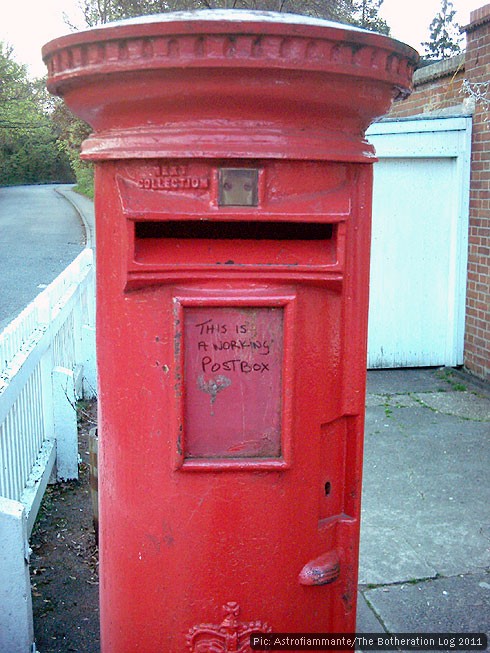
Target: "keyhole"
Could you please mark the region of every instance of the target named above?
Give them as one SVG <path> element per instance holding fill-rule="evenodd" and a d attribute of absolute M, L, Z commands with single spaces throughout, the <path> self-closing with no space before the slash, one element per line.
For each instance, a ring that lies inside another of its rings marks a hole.
<path fill-rule="evenodd" d="M 331 483 L 328 481 L 327 480 L 324 487 L 326 497 L 327 496 L 330 494 L 331 488 Z"/>

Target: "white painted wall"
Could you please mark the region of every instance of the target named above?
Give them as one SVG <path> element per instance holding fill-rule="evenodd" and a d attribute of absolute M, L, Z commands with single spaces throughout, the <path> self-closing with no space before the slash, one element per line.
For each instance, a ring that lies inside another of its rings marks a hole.
<path fill-rule="evenodd" d="M 463 363 L 464 326 L 467 256 L 471 125 L 470 117 L 392 121 L 376 124 L 368 132 L 368 138 L 375 146 L 379 160 L 374 169 L 373 216 L 368 356 L 368 368 L 377 368 L 458 365 Z"/>

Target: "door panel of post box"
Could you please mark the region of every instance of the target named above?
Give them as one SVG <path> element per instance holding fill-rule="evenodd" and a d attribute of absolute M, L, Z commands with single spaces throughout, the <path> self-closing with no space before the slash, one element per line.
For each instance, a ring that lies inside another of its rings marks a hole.
<path fill-rule="evenodd" d="M 345 321 L 351 318 L 350 298 L 358 281 L 355 273 L 345 274 L 345 258 L 364 260 L 361 252 L 349 242 L 350 229 L 363 230 L 360 195 L 369 191 L 369 176 L 361 178 L 347 165 L 288 162 L 200 162 L 181 169 L 184 189 L 151 188 L 149 170 L 170 171 L 170 162 L 109 163 L 97 173 L 108 192 L 98 214 L 99 319 L 97 336 L 100 350 L 101 454 L 107 474 L 100 484 L 103 539 L 100 558 L 106 569 L 101 611 L 112 615 L 116 604 L 121 617 L 117 629 L 111 628 L 111 644 L 124 652 L 127 641 L 151 642 L 154 649 L 174 653 L 201 651 L 227 630 L 240 641 L 252 630 L 314 632 L 339 626 L 354 631 L 355 592 L 360 464 L 361 406 L 348 405 L 345 379 L 351 379 L 363 346 L 352 332 L 347 339 Z M 257 207 L 218 206 L 221 169 L 258 170 Z M 125 356 L 114 355 L 124 342 Z M 104 219 L 114 211 L 119 219 Z M 149 621 L 148 610 L 159 615 Z"/>
<path fill-rule="evenodd" d="M 134 325 L 125 332 L 133 345 L 128 357 L 144 364 L 135 394 L 123 392 L 124 401 L 107 409 L 118 435 L 110 440 L 105 432 L 104 458 L 111 472 L 111 481 L 100 489 L 111 505 L 111 515 L 101 516 L 101 528 L 105 530 L 104 562 L 107 566 L 110 601 L 118 603 L 133 632 L 149 637 L 165 651 L 181 651 L 185 636 L 202 623 L 222 623 L 222 606 L 232 602 L 240 606 L 240 622 L 258 621 L 258 631 L 268 625 L 276 631 L 313 631 L 333 628 L 335 614 L 351 612 L 354 591 L 344 586 L 352 563 L 350 552 L 345 550 L 345 524 L 352 520 L 348 505 L 352 487 L 345 483 L 348 437 L 355 437 L 349 420 L 339 414 L 339 355 L 335 350 L 340 323 L 340 295 L 316 289 L 278 287 L 264 294 L 246 286 L 227 294 L 214 288 L 203 294 L 189 290 L 176 296 L 159 289 L 144 291 L 146 307 L 154 317 L 138 320 L 138 299 L 127 313 Z M 235 367 L 222 372 L 225 361 L 219 350 L 211 355 L 199 343 L 212 347 L 228 341 L 214 339 L 215 332 L 197 339 L 202 323 L 231 327 L 254 324 L 256 343 L 274 340 L 266 357 L 270 370 L 248 371 L 260 354 L 234 355 Z M 125 576 L 122 583 L 110 551 L 120 550 L 121 532 L 124 536 Z M 134 366 L 118 362 L 111 363 L 120 384 Z M 147 620 L 148 600 L 161 617 L 152 627 Z M 272 376 L 254 392 L 252 375 Z M 188 622 L 189 605 L 194 605 L 200 621 Z M 163 390 L 173 386 L 174 405 L 166 402 Z M 131 461 L 123 471 L 112 462 L 122 457 Z M 144 577 L 145 601 L 135 600 Z M 138 427 L 127 431 L 127 421 L 136 415 Z M 164 342 L 167 330 L 174 330 L 174 342 Z M 175 639 L 162 641 L 163 633 L 175 633 Z M 176 299 L 179 310 L 171 316 L 170 307 Z M 118 523 L 113 533 L 106 523 Z M 119 643 L 124 651 L 124 630 Z M 175 341 L 182 344 L 175 352 Z"/>

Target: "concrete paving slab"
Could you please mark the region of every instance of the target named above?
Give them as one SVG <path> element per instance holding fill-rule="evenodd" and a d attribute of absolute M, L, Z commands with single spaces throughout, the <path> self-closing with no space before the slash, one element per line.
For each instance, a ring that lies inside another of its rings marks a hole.
<path fill-rule="evenodd" d="M 466 391 L 449 391 L 451 392 L 427 393 L 415 393 L 412 398 L 422 404 L 440 413 L 462 417 L 469 420 L 490 422 L 490 403 L 487 398 L 481 395 Z"/>
<path fill-rule="evenodd" d="M 489 424 L 438 413 L 423 404 L 413 408 L 386 406 L 375 406 L 367 409 L 364 467 L 363 514 L 361 525 L 361 582 L 374 584 L 398 582 L 440 574 L 448 575 L 478 571 L 490 565 L 489 535 L 484 524 L 490 523 L 490 492 L 488 482 L 488 470 L 490 466 L 490 450 L 488 446 Z"/>
<path fill-rule="evenodd" d="M 364 590 L 363 594 L 388 632 L 393 633 L 411 632 L 415 633 L 434 632 L 450 632 L 455 633 L 488 632 L 490 624 L 490 574 L 482 572 L 477 574 L 436 579 L 414 584 L 407 584 Z"/>
<path fill-rule="evenodd" d="M 381 633 L 385 631 L 381 623 L 367 602 L 362 592 L 358 592 L 357 616 L 356 625 L 356 632 L 361 633 Z"/>
<path fill-rule="evenodd" d="M 398 529 L 362 524 L 360 551 L 359 580 L 360 585 L 378 585 L 412 581 L 418 579 L 435 577 L 437 573 L 436 569 L 427 563 L 424 559 L 424 551 L 414 547 Z"/>
<path fill-rule="evenodd" d="M 417 407 L 421 401 L 416 398 L 415 394 L 395 394 L 391 395 L 375 394 L 368 394 L 366 397 L 366 407 L 368 408 L 377 406 L 394 407 Z"/>
<path fill-rule="evenodd" d="M 490 564 L 490 541 L 481 521 L 480 515 L 474 515 L 474 524 L 472 528 L 468 527 L 466 520 L 459 525 L 455 519 L 448 519 L 444 522 L 434 522 L 425 527 L 419 525 L 413 535 L 404 533 L 406 541 L 428 565 L 435 569 L 438 575 L 444 576 L 465 573 L 477 573 L 488 568 Z"/>
<path fill-rule="evenodd" d="M 437 392 L 446 390 L 451 388 L 444 373 L 444 368 L 439 369 L 433 368 L 426 369 L 422 368 L 416 369 L 374 370 L 369 370 L 367 376 L 367 390 L 368 394 L 406 394 L 414 392 Z"/>

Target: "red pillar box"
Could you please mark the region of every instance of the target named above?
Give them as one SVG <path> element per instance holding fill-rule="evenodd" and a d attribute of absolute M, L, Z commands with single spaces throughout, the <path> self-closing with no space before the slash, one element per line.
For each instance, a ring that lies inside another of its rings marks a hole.
<path fill-rule="evenodd" d="M 371 189 L 373 149 L 362 136 L 369 123 L 387 111 L 393 98 L 408 92 L 418 55 L 409 47 L 377 34 L 298 16 L 217 11 L 155 16 L 65 36 L 46 45 L 43 52 L 49 71 L 48 87 L 95 129 L 83 146 L 83 157 L 96 162 L 98 359 L 100 415 L 100 549 L 102 649 L 103 653 L 249 651 L 249 632 L 354 632 L 355 620 L 365 378 Z"/>

